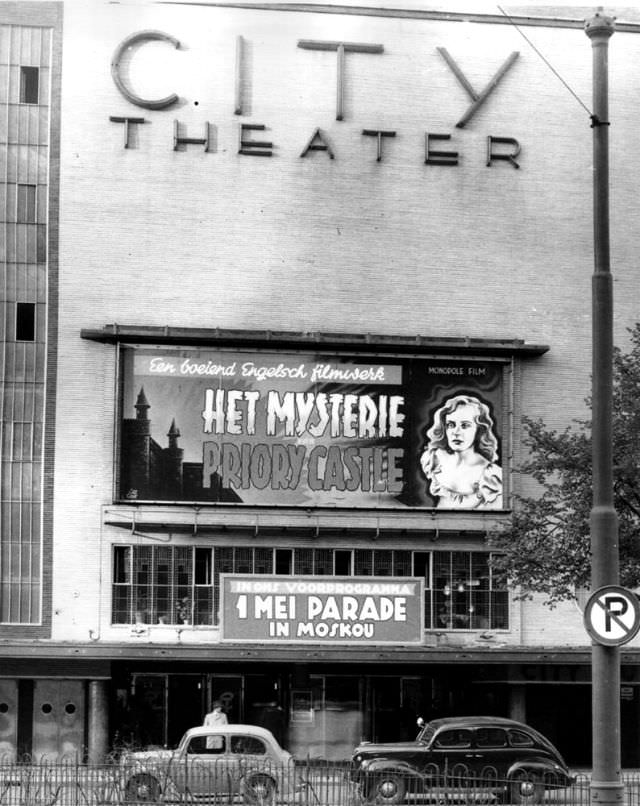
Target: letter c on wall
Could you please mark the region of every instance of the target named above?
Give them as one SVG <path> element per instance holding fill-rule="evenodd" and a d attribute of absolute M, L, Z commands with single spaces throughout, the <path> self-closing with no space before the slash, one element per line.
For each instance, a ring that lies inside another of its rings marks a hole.
<path fill-rule="evenodd" d="M 142 41 L 164 41 L 170 43 L 178 50 L 180 43 L 178 39 L 160 31 L 149 30 L 139 32 L 131 35 L 121 42 L 114 54 L 111 64 L 111 72 L 114 83 L 123 96 L 135 105 L 149 109 L 160 109 L 168 107 L 178 100 L 178 96 L 174 93 L 161 99 L 153 100 L 145 99 L 135 94 L 127 85 L 120 74 L 120 63 L 127 49 Z"/>

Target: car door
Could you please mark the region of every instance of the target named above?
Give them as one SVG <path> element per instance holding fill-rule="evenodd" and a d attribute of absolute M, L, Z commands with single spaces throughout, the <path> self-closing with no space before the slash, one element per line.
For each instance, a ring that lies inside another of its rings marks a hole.
<path fill-rule="evenodd" d="M 229 738 L 229 769 L 234 781 L 235 792 L 239 787 L 241 782 L 250 772 L 263 771 L 271 767 L 269 763 L 268 749 L 263 740 L 256 736 L 245 734 L 231 734 Z"/>
<path fill-rule="evenodd" d="M 231 791 L 230 760 L 228 752 L 229 741 L 227 735 L 217 733 L 216 734 L 195 736 L 191 738 L 185 748 L 180 771 L 180 791 L 200 796 L 213 793 L 225 795 Z M 178 771 L 174 772 L 174 781 Z"/>
<path fill-rule="evenodd" d="M 475 731 L 474 756 L 474 769 L 477 775 L 485 779 L 504 779 L 513 758 L 513 753 L 509 745 L 507 731 L 501 727 L 486 726 L 488 727 L 478 727 Z"/>
<path fill-rule="evenodd" d="M 454 778 L 465 778 L 474 766 L 475 759 L 473 744 L 473 730 L 466 728 L 444 728 L 435 735 L 430 746 L 430 752 L 425 758 L 428 767 L 423 770 L 424 774 L 431 775 L 436 767 L 441 782 L 447 782 Z"/>

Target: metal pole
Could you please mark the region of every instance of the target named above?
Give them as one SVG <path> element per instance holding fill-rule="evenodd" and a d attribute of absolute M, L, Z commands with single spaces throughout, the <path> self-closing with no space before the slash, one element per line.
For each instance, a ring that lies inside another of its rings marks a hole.
<path fill-rule="evenodd" d="M 609 257 L 609 189 L 608 42 L 614 31 L 614 20 L 599 10 L 593 17 L 585 22 L 585 30 L 592 43 L 593 63 L 593 187 L 594 219 L 594 271 L 592 281 L 592 383 L 593 503 L 591 513 L 592 589 L 619 582 L 618 542 L 618 521 L 614 506 L 612 446 L 613 354 L 613 289 Z M 620 660 L 618 647 L 594 643 L 592 647 L 592 679 L 593 771 L 591 785 L 591 804 L 619 804 L 622 800 L 620 721 Z"/>

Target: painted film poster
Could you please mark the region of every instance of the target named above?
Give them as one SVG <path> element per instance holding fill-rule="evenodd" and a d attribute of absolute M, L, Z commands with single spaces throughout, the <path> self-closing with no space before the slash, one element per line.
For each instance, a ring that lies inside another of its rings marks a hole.
<path fill-rule="evenodd" d="M 121 447 L 119 498 L 132 500 L 182 501 L 260 506 L 374 508 L 433 508 L 455 510 L 499 510 L 506 506 L 503 484 L 504 425 L 503 420 L 503 363 L 496 361 L 462 361 L 307 353 L 134 347 L 123 349 Z"/>

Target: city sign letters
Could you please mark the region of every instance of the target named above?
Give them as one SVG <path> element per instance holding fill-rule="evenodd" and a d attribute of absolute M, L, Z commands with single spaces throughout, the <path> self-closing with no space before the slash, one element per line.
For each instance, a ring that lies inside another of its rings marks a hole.
<path fill-rule="evenodd" d="M 122 68 L 123 59 L 127 52 L 148 42 L 161 41 L 177 49 L 181 46 L 179 40 L 167 33 L 152 30 L 137 32 L 125 38 L 117 47 L 111 63 L 111 72 L 114 83 L 121 95 L 134 106 L 155 111 L 167 110 L 179 102 L 179 96 L 173 91 L 159 98 L 146 98 L 139 95 L 131 85 Z M 383 44 L 317 40 L 298 40 L 297 47 L 306 50 L 332 51 L 337 54 L 336 121 L 345 121 L 344 99 L 347 76 L 347 54 L 353 52 L 384 56 Z M 512 52 L 481 91 L 474 88 L 452 55 L 442 46 L 437 51 L 450 69 L 453 75 L 468 95 L 471 103 L 454 125 L 460 129 L 464 128 L 487 101 L 518 58 L 518 52 Z M 271 157 L 277 152 L 273 140 L 254 139 L 251 133 L 269 130 L 266 123 L 239 123 L 237 154 L 258 157 Z M 452 139 L 449 132 L 424 132 L 424 163 L 429 165 L 454 166 L 459 164 L 459 152 L 451 147 L 443 148 L 441 144 Z M 518 140 L 512 137 L 488 135 L 486 142 L 486 166 L 490 167 L 497 162 L 507 163 L 518 170 L 521 146 Z M 215 126 L 208 121 L 204 123 L 201 137 L 186 133 L 179 121 L 174 119 L 172 145 L 174 150 L 181 150 L 188 145 L 201 145 L 206 153 L 215 150 Z M 336 157 L 328 132 L 318 126 L 312 130 L 306 143 L 301 143 L 300 157 L 305 158 L 317 151 L 323 152 L 329 160 Z M 244 115 L 243 82 L 241 77 L 246 75 L 243 38 L 237 37 L 237 48 L 234 108 L 235 115 Z M 362 130 L 362 138 L 373 139 L 375 160 L 381 163 L 388 147 L 382 145 L 397 135 L 396 130 L 368 126 Z M 123 148 L 130 148 L 135 128 L 149 122 L 143 116 L 121 115 L 110 115 L 110 121 L 124 126 Z"/>

